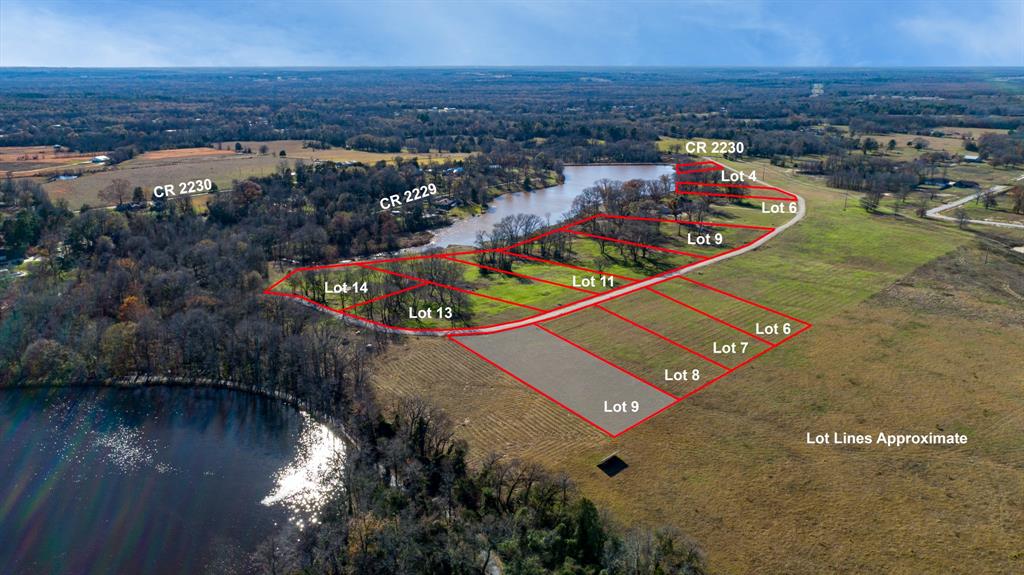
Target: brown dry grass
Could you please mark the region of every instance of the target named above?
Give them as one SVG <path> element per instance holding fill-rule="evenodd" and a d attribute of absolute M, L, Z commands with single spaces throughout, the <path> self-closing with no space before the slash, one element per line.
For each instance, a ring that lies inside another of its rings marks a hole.
<path fill-rule="evenodd" d="M 0 163 L 20 161 L 46 163 L 65 163 L 77 160 L 88 160 L 99 154 L 78 154 L 67 152 L 56 153 L 51 146 L 9 146 L 5 147 L 0 147 Z"/>
<path fill-rule="evenodd" d="M 438 161 L 448 159 L 460 159 L 469 155 L 464 153 L 380 153 L 346 149 L 337 147 L 324 150 L 320 150 L 303 147 L 304 141 L 298 140 L 278 140 L 274 141 L 238 141 L 244 147 L 251 148 L 255 154 L 263 144 L 269 148 L 268 155 L 277 156 L 282 149 L 288 157 L 310 161 L 315 160 L 339 162 L 345 162 L 350 161 L 370 164 L 380 161 L 390 162 L 397 156 L 408 158 L 416 157 L 423 161 Z M 233 150 L 236 141 L 222 142 L 224 150 Z"/>
<path fill-rule="evenodd" d="M 1024 339 L 1019 300 L 1000 286 L 1021 276 L 1020 265 L 959 248 L 972 240 L 948 226 L 867 216 L 860 210 L 842 211 L 841 193 L 821 188 L 811 180 L 776 171 L 777 183 L 808 197 L 809 219 L 756 253 L 708 268 L 706 281 L 813 321 L 815 327 L 722 381 L 616 439 L 610 439 L 542 397 L 444 339 L 414 338 L 388 351 L 374 377 L 383 398 L 405 395 L 431 398 L 450 413 L 477 458 L 492 450 L 541 462 L 572 477 L 586 494 L 624 523 L 671 524 L 696 539 L 706 551 L 713 571 L 723 573 L 867 573 L 1021 572 L 1024 563 L 1019 544 L 1024 531 L 1024 361 L 1018 346 Z M 970 443 L 958 447 L 924 446 L 898 448 L 805 445 L 805 433 L 924 433 L 941 431 L 967 433 Z M 594 465 L 613 451 L 631 466 L 613 479 L 605 478 Z"/>
<path fill-rule="evenodd" d="M 0 148 L 0 172 L 11 172 L 12 177 L 27 177 L 41 175 L 70 167 L 83 167 L 82 164 L 88 164 L 91 159 L 98 154 L 79 154 L 68 152 L 55 152 L 51 146 L 9 146 Z"/>
<path fill-rule="evenodd" d="M 1015 542 L 1021 537 L 1024 451 L 1024 361 L 1008 342 L 1023 340 L 1024 328 L 940 314 L 921 314 L 918 307 L 890 301 L 870 301 L 817 325 L 812 331 L 618 439 L 608 439 L 517 382 L 440 339 L 418 340 L 391 350 L 376 378 L 384 395 L 429 395 L 453 416 L 478 457 L 490 449 L 539 461 L 556 470 L 568 472 L 584 491 L 624 522 L 670 523 L 700 540 L 718 573 L 890 572 L 895 573 L 956 572 L 958 566 L 973 565 L 977 572 L 1011 572 L 1024 561 Z M 880 431 L 924 433 L 941 430 L 967 433 L 971 441 L 964 447 L 866 448 L 804 445 L 804 434 L 840 431 L 875 434 Z M 613 479 L 606 478 L 593 466 L 610 452 L 618 452 L 631 469 Z"/>
<path fill-rule="evenodd" d="M 195 148 L 186 148 L 167 150 L 150 151 L 137 156 L 136 159 L 143 160 L 158 160 L 175 159 L 214 156 L 234 155 L 234 151 L 224 150 L 218 150 L 214 148 L 204 147 L 199 147 Z"/>
<path fill-rule="evenodd" d="M 944 133 L 950 137 L 959 138 L 966 135 L 970 135 L 977 138 L 986 133 L 1007 134 L 1010 130 L 995 128 L 969 127 L 948 127 L 940 127 L 935 129 Z"/>
<path fill-rule="evenodd" d="M 44 187 L 53 199 L 66 199 L 73 210 L 87 204 L 94 207 L 106 205 L 99 197 L 99 192 L 117 178 L 126 179 L 132 188 L 140 185 L 149 196 L 154 186 L 170 184 L 176 185 L 184 181 L 209 178 L 222 190 L 231 187 L 232 181 L 253 176 L 268 175 L 276 170 L 282 159 L 270 156 L 237 155 L 232 153 L 228 155 L 206 155 L 191 157 L 168 158 L 157 160 L 139 157 L 105 170 L 84 175 L 76 180 L 47 182 Z"/>

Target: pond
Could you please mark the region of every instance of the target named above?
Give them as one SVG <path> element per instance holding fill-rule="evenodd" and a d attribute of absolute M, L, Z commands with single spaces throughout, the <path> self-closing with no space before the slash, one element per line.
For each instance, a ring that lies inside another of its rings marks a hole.
<path fill-rule="evenodd" d="M 521 213 L 532 214 L 553 222 L 558 221 L 571 207 L 574 199 L 585 189 L 604 179 L 624 181 L 635 179 L 654 180 L 663 175 L 672 175 L 674 170 L 673 165 L 629 164 L 609 165 L 577 165 L 564 167 L 564 184 L 527 192 L 507 194 L 494 199 L 485 214 L 457 221 L 452 225 L 435 233 L 432 243 L 419 249 L 442 247 L 453 245 L 473 246 L 478 231 L 490 231 L 497 222 L 506 216 Z"/>

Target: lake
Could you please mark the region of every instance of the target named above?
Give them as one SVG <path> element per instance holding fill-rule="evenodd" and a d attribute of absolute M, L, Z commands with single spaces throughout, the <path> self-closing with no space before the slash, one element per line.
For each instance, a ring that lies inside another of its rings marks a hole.
<path fill-rule="evenodd" d="M 617 164 L 613 165 L 587 165 L 565 166 L 564 171 L 565 181 L 560 185 L 527 192 L 506 194 L 493 200 L 485 214 L 457 221 L 453 225 L 435 233 L 432 244 L 418 248 L 423 249 L 453 245 L 473 246 L 478 231 L 490 231 L 497 222 L 506 216 L 519 213 L 532 214 L 556 222 L 571 208 L 573 201 L 584 189 L 592 186 L 598 181 L 604 179 L 624 181 L 635 179 L 654 180 L 665 174 L 672 175 L 674 170 L 672 165 Z"/>
<path fill-rule="evenodd" d="M 323 477 L 331 462 L 344 455 L 345 444 L 325 426 L 280 401 L 226 389 L 174 387 L 18 389 L 0 390 L 0 537 L 0 573 L 36 574 L 164 573 L 233 572 L 260 543 L 290 522 L 297 524 L 313 519 L 327 486 Z"/>

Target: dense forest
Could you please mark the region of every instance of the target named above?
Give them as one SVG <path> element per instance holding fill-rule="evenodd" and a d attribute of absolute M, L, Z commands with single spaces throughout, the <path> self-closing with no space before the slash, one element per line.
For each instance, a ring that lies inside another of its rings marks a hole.
<path fill-rule="evenodd" d="M 0 144 L 5 145 L 64 145 L 76 151 L 144 150 L 209 145 L 221 141 L 296 139 L 379 152 L 416 151 L 491 152 L 505 142 L 568 162 L 659 160 L 653 144 L 659 136 L 740 139 L 748 142 L 748 153 L 760 156 L 822 154 L 859 148 L 859 138 L 820 129 L 820 125 L 848 125 L 853 134 L 907 133 L 928 135 L 939 127 L 960 126 L 1018 129 L 1024 106 L 1018 97 L 1019 79 L 1000 77 L 1001 70 L 908 70 L 897 73 L 867 70 L 632 69 L 598 70 L 459 69 L 447 70 L 151 70 L 137 71 L 93 70 L 80 74 L 28 69 L 8 71 L 0 80 Z M 1000 157 L 1015 147 L 996 137 L 982 151 Z M 828 90 L 822 97 L 811 94 L 811 83 L 827 83 Z"/>

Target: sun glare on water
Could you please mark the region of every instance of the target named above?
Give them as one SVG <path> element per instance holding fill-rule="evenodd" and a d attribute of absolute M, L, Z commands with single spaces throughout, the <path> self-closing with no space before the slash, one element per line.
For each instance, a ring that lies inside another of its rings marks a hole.
<path fill-rule="evenodd" d="M 260 502 L 267 506 L 282 504 L 289 510 L 292 521 L 301 528 L 306 521 L 316 523 L 320 512 L 337 477 L 332 471 L 344 460 L 346 445 L 327 425 L 315 421 L 309 414 L 303 413 L 304 420 L 302 433 L 299 439 L 297 452 L 293 460 L 275 474 L 275 486 L 272 492 Z"/>

